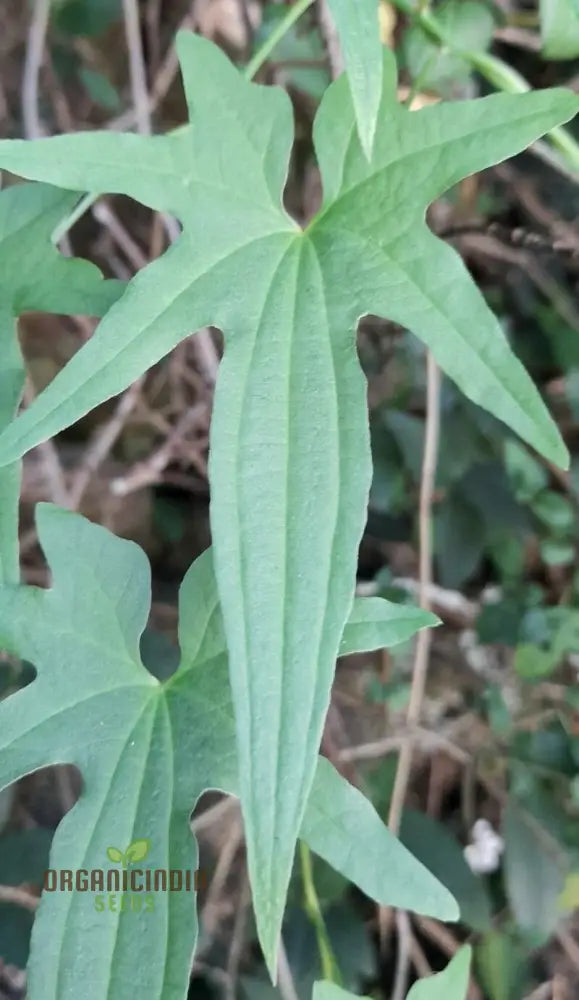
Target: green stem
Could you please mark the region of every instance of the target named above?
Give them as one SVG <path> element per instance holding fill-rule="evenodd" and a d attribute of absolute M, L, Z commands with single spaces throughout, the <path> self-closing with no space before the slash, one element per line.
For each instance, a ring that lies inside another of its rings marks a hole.
<path fill-rule="evenodd" d="M 75 224 L 95 203 L 98 199 L 99 195 L 90 194 L 86 194 L 78 203 L 71 213 L 56 227 L 52 234 L 52 243 L 56 245 L 69 231 Z"/>
<path fill-rule="evenodd" d="M 312 4 L 314 0 L 298 0 L 289 8 L 286 14 L 260 47 L 245 68 L 244 73 L 246 79 L 251 80 L 266 61 L 269 56 L 293 25 Z"/>
<path fill-rule="evenodd" d="M 315 0 L 296 0 L 286 14 L 260 47 L 245 68 L 243 75 L 247 80 L 251 80 L 266 61 L 271 53 L 295 23 Z M 70 215 L 65 218 L 56 228 L 52 235 L 52 241 L 55 245 L 65 236 L 76 223 L 95 203 L 98 199 L 99 195 L 89 193 L 82 198 Z M 168 134 L 173 134 L 183 128 L 182 126 Z"/>
<path fill-rule="evenodd" d="M 342 979 L 338 965 L 334 955 L 315 887 L 311 854 L 309 847 L 301 840 L 299 844 L 302 881 L 303 885 L 305 910 L 315 930 L 320 958 L 323 979 L 334 983 L 342 986 Z"/>
<path fill-rule="evenodd" d="M 394 5 L 418 24 L 433 41 L 459 55 L 467 61 L 496 89 L 508 93 L 527 93 L 531 88 L 523 76 L 503 61 L 489 54 L 464 49 L 456 46 L 443 27 L 430 10 L 418 8 L 411 0 L 393 0 Z M 551 143 L 573 170 L 579 173 L 579 145 L 568 130 L 558 126 L 547 134 Z"/>

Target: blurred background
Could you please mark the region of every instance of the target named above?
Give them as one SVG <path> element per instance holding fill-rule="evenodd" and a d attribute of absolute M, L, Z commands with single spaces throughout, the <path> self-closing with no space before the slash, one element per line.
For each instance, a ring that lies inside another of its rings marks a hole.
<path fill-rule="evenodd" d="M 579 995 L 579 505 L 579 152 L 571 131 L 566 149 L 543 144 L 509 163 L 468 179 L 430 209 L 429 225 L 457 248 L 557 420 L 574 459 L 568 473 L 551 467 L 443 379 L 438 398 L 442 436 L 431 505 L 435 582 L 428 587 L 428 601 L 444 623 L 432 636 L 428 677 L 401 834 L 403 841 L 456 895 L 464 920 L 455 927 L 413 917 L 408 932 L 409 980 L 442 968 L 464 940 L 473 943 L 476 956 L 469 1000 L 568 1000 Z M 207 470 L 208 434 L 222 335 L 209 329 L 187 340 L 122 396 L 103 406 L 25 460 L 22 502 L 22 562 L 25 581 L 43 586 L 49 582 L 33 525 L 33 505 L 45 498 L 75 509 L 144 547 L 153 565 L 154 606 L 142 647 L 144 662 L 160 677 L 176 668 L 176 591 L 187 567 L 210 543 Z M 187 118 L 174 47 L 176 29 L 187 26 L 216 41 L 242 67 L 287 13 L 287 4 L 247 0 L 140 0 L 136 45 L 123 0 L 0 0 L 0 135 L 33 137 L 90 128 L 169 130 Z M 575 1 L 449 0 L 431 7 L 448 40 L 443 46 L 397 3 L 381 2 L 381 40 L 395 50 L 400 69 L 400 97 L 413 105 L 490 93 L 524 77 L 534 88 L 563 83 L 579 92 L 579 18 Z M 359 326 L 359 353 L 367 375 L 374 468 L 367 528 L 360 551 L 358 591 L 416 603 L 419 567 L 418 511 L 425 424 L 426 366 L 422 344 L 406 330 L 368 316 Z M 212 795 L 202 802 L 193 820 L 209 882 L 200 897 L 201 940 L 192 975 L 191 997 L 266 1000 L 283 995 L 269 985 L 256 943 L 237 805 Z M 350 657 L 339 662 L 322 750 L 387 819 L 399 749 L 408 734 L 407 712 L 415 648 L 410 643 L 385 653 Z M 53 831 L 80 791 L 80 776 L 69 768 L 43 770 L 0 794 L 0 1000 L 24 998 L 30 932 Z M 312 121 L 323 92 L 342 65 L 326 3 L 317 0 L 275 47 L 257 80 L 286 87 L 295 108 L 296 138 L 286 193 L 287 210 L 304 225 L 320 205 L 321 188 L 312 145 Z M 396 924 L 386 918 L 380 944 L 375 906 L 316 858 L 313 875 L 329 936 L 346 987 L 378 999 L 391 997 L 398 947 Z M 165 250 L 176 231 L 168 221 L 125 198 L 106 198 L 87 210 L 62 239 L 61 250 L 94 260 L 107 275 L 127 279 Z M 35 314 L 22 318 L 19 329 L 29 372 L 27 402 L 40 392 L 94 331 L 93 320 Z M 284 935 L 296 997 L 308 999 L 320 963 L 299 864 L 292 882 Z M 29 682 L 33 674 L 0 654 L 0 698 Z M 140 113 L 130 70 L 144 53 Z M 490 72 L 480 57 L 489 51 L 497 61 Z"/>

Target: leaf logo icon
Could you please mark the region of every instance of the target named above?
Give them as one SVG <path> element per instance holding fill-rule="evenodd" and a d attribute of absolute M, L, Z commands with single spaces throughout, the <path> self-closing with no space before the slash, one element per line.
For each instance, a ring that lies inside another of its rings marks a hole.
<path fill-rule="evenodd" d="M 125 853 L 125 864 L 134 864 L 142 861 L 148 856 L 151 845 L 151 839 L 139 839 L 132 842 L 127 849 Z"/>
<path fill-rule="evenodd" d="M 123 868 L 142 861 L 148 856 L 151 845 L 151 839 L 137 839 L 130 844 L 124 852 L 113 846 L 107 847 L 106 853 L 109 860 L 116 864 L 122 864 Z"/>

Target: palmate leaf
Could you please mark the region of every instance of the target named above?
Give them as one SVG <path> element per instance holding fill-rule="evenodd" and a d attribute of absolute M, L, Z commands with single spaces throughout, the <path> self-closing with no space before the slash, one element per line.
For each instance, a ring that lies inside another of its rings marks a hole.
<path fill-rule="evenodd" d="M 193 565 L 180 591 L 180 668 L 162 685 L 141 664 L 138 641 L 148 617 L 150 601 L 149 566 L 141 549 L 78 516 L 49 505 L 38 505 L 36 526 L 54 578 L 51 590 L 15 586 L 0 588 L 0 644 L 36 664 L 38 679 L 0 705 L 0 788 L 41 766 L 66 762 L 78 765 L 84 782 L 80 800 L 60 824 L 53 841 L 50 869 L 93 870 L 120 864 L 133 867 L 146 858 L 148 868 L 196 869 L 198 852 L 189 827 L 189 813 L 206 788 L 238 792 L 235 732 L 224 635 L 210 550 Z M 191 892 L 153 892 L 154 909 L 121 912 L 108 909 L 108 897 L 90 892 L 45 892 L 34 929 L 29 974 L 29 1000 L 72 1000 L 88 990 L 91 1000 L 124 1000 L 130 992 L 155 1000 L 184 1000 L 198 925 Z M 331 864 L 382 903 L 412 908 L 440 919 L 458 919 L 458 909 L 451 895 L 389 832 L 368 802 L 325 761 L 320 759 L 301 836 Z M 348 648 L 369 649 L 397 642 L 437 620 L 416 608 L 411 622 L 406 609 L 384 602 L 382 619 L 373 609 L 373 626 L 359 643 L 348 637 Z"/>
<path fill-rule="evenodd" d="M 567 451 L 539 396 L 455 252 L 431 234 L 424 223 L 426 205 L 461 178 L 517 152 L 548 129 L 574 116 L 579 99 L 563 89 L 432 107 L 411 113 L 397 105 L 393 55 L 384 52 L 382 99 L 371 160 L 367 161 L 357 136 L 353 106 L 345 77 L 330 87 L 316 117 L 315 140 L 324 182 L 324 208 L 303 233 L 280 207 L 292 138 L 290 101 L 282 91 L 245 83 L 220 50 L 202 38 L 183 33 L 177 40 L 192 124 L 174 136 L 153 138 L 94 133 L 32 142 L 0 142 L 0 164 L 29 177 L 85 190 L 125 193 L 155 208 L 177 213 L 185 229 L 177 244 L 138 275 L 88 343 L 34 404 L 0 439 L 0 461 L 7 463 L 122 389 L 194 329 L 213 323 L 224 331 L 226 347 L 217 386 L 211 436 L 211 514 L 217 576 L 231 661 L 242 801 L 254 904 L 260 937 L 270 968 L 275 968 L 275 954 L 294 850 L 311 784 L 340 640 L 352 603 L 358 547 L 364 524 L 371 475 L 365 385 L 354 347 L 358 317 L 370 311 L 405 324 L 429 344 L 440 364 L 472 399 L 491 410 L 555 462 L 566 463 Z"/>
<path fill-rule="evenodd" d="M 78 313 L 102 316 L 119 296 L 124 286 L 119 281 L 104 281 L 100 272 L 92 262 L 63 258 L 51 243 L 51 234 L 56 225 L 72 208 L 78 195 L 43 185 L 22 184 L 2 190 L 0 196 L 0 431 L 12 421 L 24 387 L 24 370 L 16 329 L 16 318 L 24 312 L 36 310 L 61 313 Z M 19 577 L 17 515 L 20 478 L 19 463 L 0 469 L 0 584 L 17 582 Z"/>

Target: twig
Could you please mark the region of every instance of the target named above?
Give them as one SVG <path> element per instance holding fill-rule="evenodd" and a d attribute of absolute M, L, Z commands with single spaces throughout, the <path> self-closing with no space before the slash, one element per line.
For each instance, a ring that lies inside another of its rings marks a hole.
<path fill-rule="evenodd" d="M 129 55 L 129 60 L 131 87 L 136 116 L 137 128 L 138 132 L 143 135 L 152 135 L 152 128 L 145 62 L 143 52 L 140 25 L 139 9 L 137 0 L 123 0 L 126 39 Z"/>
<path fill-rule="evenodd" d="M 20 887 L 12 886 L 0 885 L 0 903 L 8 903 L 17 905 L 34 913 L 40 904 L 40 899 Z"/>
<path fill-rule="evenodd" d="M 420 490 L 419 519 L 420 558 L 419 563 L 419 605 L 429 611 L 429 588 L 432 582 L 432 560 L 431 517 L 438 451 L 440 412 L 440 371 L 432 355 L 429 351 L 427 357 L 427 401 L 425 438 Z M 406 720 L 409 732 L 399 758 L 389 815 L 388 825 L 393 832 L 398 833 L 411 770 L 414 741 L 414 732 L 419 723 L 426 682 L 432 633 L 430 629 L 424 629 L 418 634 L 410 697 Z"/>
<path fill-rule="evenodd" d="M 55 504 L 64 507 L 69 507 L 68 492 L 64 475 L 57 450 L 52 440 L 48 440 L 38 445 L 38 451 L 41 458 L 43 471 L 50 498 Z M 29 380 L 27 382 L 24 392 L 24 399 L 27 405 L 31 404 L 35 397 L 35 393 Z"/>
<path fill-rule="evenodd" d="M 92 213 L 95 219 L 108 230 L 113 240 L 122 251 L 136 271 L 146 266 L 148 261 L 146 256 L 130 234 L 122 224 L 110 206 L 103 202 L 98 202 L 92 209 Z"/>
<path fill-rule="evenodd" d="M 440 734 L 416 726 L 412 734 L 407 729 L 399 736 L 386 737 L 378 740 L 352 747 L 348 747 L 338 751 L 338 761 L 343 762 L 366 760 L 372 760 L 383 757 L 392 752 L 400 750 L 407 742 L 409 735 L 412 735 L 415 746 L 418 745 L 425 750 L 438 750 L 446 752 L 448 756 L 463 764 L 470 764 L 471 757 L 466 751 Z"/>
<path fill-rule="evenodd" d="M 396 914 L 397 942 L 397 955 L 394 984 L 392 989 L 391 1000 L 403 1000 L 406 995 L 407 989 L 411 955 L 411 931 L 409 915 L 406 911 L 398 910 Z"/>
<path fill-rule="evenodd" d="M 236 799 L 226 795 L 225 797 L 198 816 L 194 817 L 190 824 L 192 832 L 197 836 L 209 829 L 215 822 L 224 820 L 225 816 L 230 812 L 238 808 L 238 803 Z"/>
<path fill-rule="evenodd" d="M 214 873 L 207 894 L 202 913 L 202 920 L 204 929 L 208 937 L 212 935 L 218 923 L 218 902 L 224 888 L 238 851 L 243 839 L 241 820 L 237 817 L 230 829 L 229 835 L 220 853 Z"/>
<path fill-rule="evenodd" d="M 176 449 L 187 433 L 201 418 L 205 417 L 207 412 L 205 404 L 201 402 L 185 410 L 173 429 L 162 445 L 144 461 L 136 464 L 126 475 L 114 479 L 110 485 L 111 492 L 117 496 L 125 496 L 145 486 L 159 482 L 161 476 L 174 457 Z M 200 469 L 202 476 L 206 470 Z"/>
<path fill-rule="evenodd" d="M 419 602 L 422 609 L 429 610 L 429 588 L 432 582 L 432 562 L 431 517 L 437 463 L 440 415 L 440 371 L 432 354 L 427 352 L 426 426 L 420 490 L 419 515 Z M 420 719 L 427 674 L 431 641 L 431 629 L 424 629 L 418 634 L 410 697 L 406 719 L 407 735 L 400 751 L 389 813 L 388 826 L 393 833 L 398 834 L 411 772 L 415 738 L 415 731 Z M 388 909 L 381 906 L 378 917 L 381 945 L 385 946 Z M 404 951 L 399 951 L 397 981 L 399 986 L 407 980 L 403 976 L 403 961 L 408 965 L 409 958 Z M 405 929 L 402 922 L 399 927 L 399 950 L 405 945 L 400 936 L 400 928 Z"/>
<path fill-rule="evenodd" d="M 560 926 L 555 933 L 558 940 L 568 957 L 575 967 L 578 973 L 579 971 L 579 944 L 564 926 Z"/>
<path fill-rule="evenodd" d="M 243 948 L 248 915 L 248 909 L 251 897 L 249 882 L 245 873 L 239 898 L 238 907 L 234 923 L 226 970 L 227 976 L 227 982 L 225 988 L 225 1000 L 236 1000 L 237 992 L 237 983 Z"/>
<path fill-rule="evenodd" d="M 337 30 L 326 0 L 320 0 L 318 11 L 320 30 L 323 37 L 328 59 L 332 79 L 336 79 L 342 72 L 344 68 L 344 64 L 340 42 Z"/>
<path fill-rule="evenodd" d="M 278 953 L 278 988 L 283 1000 L 299 1000 L 297 992 L 295 988 L 286 950 L 282 939 L 280 939 Z"/>
<path fill-rule="evenodd" d="M 26 138 L 32 139 L 41 137 L 43 132 L 40 120 L 38 103 L 40 70 L 42 65 L 46 37 L 50 14 L 51 0 L 35 0 L 34 7 L 28 34 L 22 89 L 22 112 L 24 132 Z"/>
<path fill-rule="evenodd" d="M 97 433 L 92 443 L 87 447 L 82 463 L 76 472 L 70 493 L 70 501 L 72 509 L 78 509 L 82 499 L 94 474 L 108 456 L 115 443 L 122 432 L 127 420 L 137 404 L 146 376 L 143 376 L 130 386 L 128 390 L 121 396 L 117 404 L 115 411 L 110 419 Z"/>

